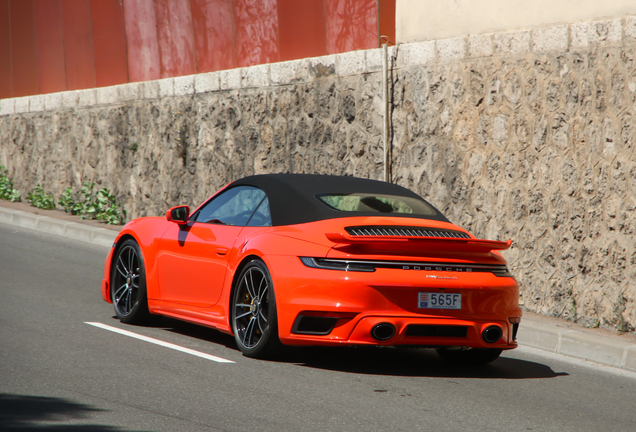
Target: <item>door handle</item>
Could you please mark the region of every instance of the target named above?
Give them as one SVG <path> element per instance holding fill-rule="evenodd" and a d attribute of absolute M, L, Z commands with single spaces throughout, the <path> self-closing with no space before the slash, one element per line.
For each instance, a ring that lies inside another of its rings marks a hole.
<path fill-rule="evenodd" d="M 215 250 L 217 254 L 222 255 L 224 255 L 228 252 L 228 248 L 221 247 L 217 247 Z"/>

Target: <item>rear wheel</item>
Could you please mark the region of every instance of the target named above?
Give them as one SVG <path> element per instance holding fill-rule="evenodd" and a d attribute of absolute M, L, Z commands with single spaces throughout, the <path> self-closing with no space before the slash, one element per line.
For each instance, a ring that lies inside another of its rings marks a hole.
<path fill-rule="evenodd" d="M 497 359 L 500 355 L 502 351 L 501 349 L 484 348 L 441 348 L 436 350 L 439 356 L 446 361 L 457 364 L 471 364 L 476 365 L 489 363 Z"/>
<path fill-rule="evenodd" d="M 148 310 L 146 290 L 145 273 L 143 258 L 139 246 L 135 240 L 128 239 L 119 247 L 114 257 L 111 272 L 111 299 L 117 316 L 122 322 L 130 324 L 141 324 L 148 323 L 152 317 Z"/>
<path fill-rule="evenodd" d="M 245 266 L 236 280 L 231 303 L 232 323 L 232 328 L 238 348 L 246 356 L 256 358 L 265 358 L 274 354 L 282 347 L 278 336 L 276 302 L 271 277 L 266 265 L 261 261 L 256 259 L 251 261 Z"/>

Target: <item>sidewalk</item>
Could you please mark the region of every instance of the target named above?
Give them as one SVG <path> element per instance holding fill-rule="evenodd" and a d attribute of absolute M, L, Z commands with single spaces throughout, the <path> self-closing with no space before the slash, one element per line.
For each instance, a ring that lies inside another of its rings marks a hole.
<path fill-rule="evenodd" d="M 518 335 L 518 341 L 520 345 L 531 347 L 597 363 L 636 372 L 636 334 L 620 335 L 608 329 L 589 329 L 561 319 L 546 317 L 525 311 Z M 77 216 L 72 216 L 57 210 L 40 210 L 23 203 L 14 203 L 0 200 L 0 223 L 9 224 L 104 246 L 112 245 L 121 227 L 108 225 L 94 221 L 86 221 Z"/>

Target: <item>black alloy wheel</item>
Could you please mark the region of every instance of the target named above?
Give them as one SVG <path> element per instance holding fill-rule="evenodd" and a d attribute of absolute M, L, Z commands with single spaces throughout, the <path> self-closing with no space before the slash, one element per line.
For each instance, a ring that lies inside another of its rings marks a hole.
<path fill-rule="evenodd" d="M 111 299 L 117 316 L 122 322 L 130 324 L 142 324 L 148 322 L 151 316 L 148 310 L 146 294 L 145 273 L 142 254 L 138 245 L 134 240 L 128 239 L 119 247 L 113 259 L 111 267 Z"/>
<path fill-rule="evenodd" d="M 272 281 L 267 266 L 261 261 L 256 259 L 251 261 L 244 267 L 236 280 L 231 303 L 232 327 L 236 342 L 241 352 L 248 357 L 265 358 L 270 356 L 280 349 L 281 344 L 278 336 L 276 304 Z"/>

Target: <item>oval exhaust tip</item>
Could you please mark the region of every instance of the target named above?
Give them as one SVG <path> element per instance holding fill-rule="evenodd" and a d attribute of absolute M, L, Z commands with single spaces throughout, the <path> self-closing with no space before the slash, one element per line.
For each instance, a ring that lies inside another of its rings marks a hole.
<path fill-rule="evenodd" d="M 379 323 L 373 326 L 371 330 L 371 334 L 373 338 L 379 341 L 385 341 L 390 339 L 396 334 L 396 329 L 394 325 L 389 323 L 383 322 L 385 323 Z"/>
<path fill-rule="evenodd" d="M 488 327 L 482 332 L 482 336 L 483 340 L 487 343 L 496 343 L 503 337 L 503 331 L 499 326 L 493 325 Z"/>

